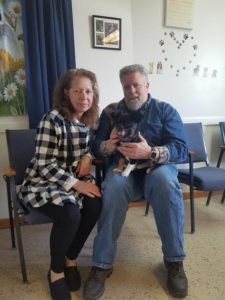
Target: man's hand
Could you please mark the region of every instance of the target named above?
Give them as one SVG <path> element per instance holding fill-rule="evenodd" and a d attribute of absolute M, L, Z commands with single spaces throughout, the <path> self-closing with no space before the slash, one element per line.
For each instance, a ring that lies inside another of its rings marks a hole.
<path fill-rule="evenodd" d="M 108 153 L 106 154 L 110 154 L 112 153 L 116 150 L 117 146 L 118 141 L 119 143 L 118 133 L 117 135 L 117 131 L 115 128 L 111 131 L 110 138 L 108 140 L 104 141 L 104 152 Z"/>
<path fill-rule="evenodd" d="M 81 180 L 79 180 L 74 184 L 73 188 L 79 192 L 92 198 L 96 197 L 100 197 L 101 195 L 101 193 L 98 187 L 94 184 L 90 182 L 86 182 Z"/>
<path fill-rule="evenodd" d="M 128 142 L 121 143 L 121 146 L 117 147 L 117 148 L 124 156 L 129 158 L 132 159 L 148 159 L 150 158 L 151 150 L 151 146 L 149 146 L 147 142 L 142 135 L 141 135 L 139 131 L 138 133 L 140 141 L 141 142 L 136 143 L 132 143 Z"/>

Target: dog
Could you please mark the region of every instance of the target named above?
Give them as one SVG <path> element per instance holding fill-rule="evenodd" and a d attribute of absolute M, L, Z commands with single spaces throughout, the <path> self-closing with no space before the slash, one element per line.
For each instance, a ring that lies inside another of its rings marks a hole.
<path fill-rule="evenodd" d="M 119 146 L 121 142 L 128 142 L 135 143 L 140 142 L 140 140 L 138 132 L 138 124 L 143 116 L 141 114 L 129 113 L 125 113 L 120 111 L 116 111 L 112 113 L 113 126 L 117 131 L 118 136 L 119 140 L 117 146 Z M 124 157 L 121 153 L 121 157 L 119 159 L 117 167 L 112 171 L 116 172 L 120 172 L 122 176 L 127 177 L 128 177 L 131 172 L 135 169 L 137 164 L 137 160 Z"/>

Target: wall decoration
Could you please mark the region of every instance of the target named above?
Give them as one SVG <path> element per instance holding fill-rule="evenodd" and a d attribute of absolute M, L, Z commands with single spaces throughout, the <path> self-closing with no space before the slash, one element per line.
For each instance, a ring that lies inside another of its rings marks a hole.
<path fill-rule="evenodd" d="M 24 58 L 23 36 L 22 27 L 22 9 L 20 1 L 3 0 L 5 1 L 0 1 L 0 116 L 7 116 L 11 115 L 16 116 L 26 114 L 25 97 L 25 87 L 26 79 L 25 81 Z"/>
<path fill-rule="evenodd" d="M 196 66 L 193 70 L 193 75 L 195 76 L 199 76 L 200 70 L 200 65 L 196 65 Z"/>
<path fill-rule="evenodd" d="M 217 72 L 218 72 L 215 68 L 212 72 L 211 78 L 216 78 L 217 76 Z"/>
<path fill-rule="evenodd" d="M 198 47 L 194 39 L 194 36 L 187 33 L 176 33 L 172 30 L 168 32 L 164 32 L 164 38 L 159 40 L 159 45 L 161 49 L 162 57 L 163 61 L 169 65 L 171 69 L 175 68 L 177 77 L 181 75 L 181 71 L 186 71 L 191 64 L 193 64 L 194 60 L 196 59 Z"/>
<path fill-rule="evenodd" d="M 102 16 L 93 15 L 92 17 L 93 37 L 93 48 L 106 49 L 121 50 L 121 19 L 117 18 Z"/>
<path fill-rule="evenodd" d="M 193 12 L 194 0 L 166 0 L 165 17 L 165 26 L 171 27 L 175 27 L 187 29 L 192 29 L 193 27 Z"/>
<path fill-rule="evenodd" d="M 154 62 L 149 62 L 148 74 L 153 74 L 154 72 Z"/>
<path fill-rule="evenodd" d="M 157 74 L 161 75 L 163 71 L 163 66 L 161 61 L 160 60 L 157 64 L 157 68 L 156 73 Z"/>

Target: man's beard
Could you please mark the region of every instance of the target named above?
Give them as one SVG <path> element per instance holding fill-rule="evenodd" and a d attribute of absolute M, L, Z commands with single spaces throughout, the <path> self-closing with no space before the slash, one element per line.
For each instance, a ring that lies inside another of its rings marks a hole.
<path fill-rule="evenodd" d="M 134 97 L 136 98 L 132 98 L 128 100 L 125 100 L 126 105 L 128 109 L 132 111 L 136 111 L 141 108 L 144 103 L 143 104 L 139 97 Z"/>

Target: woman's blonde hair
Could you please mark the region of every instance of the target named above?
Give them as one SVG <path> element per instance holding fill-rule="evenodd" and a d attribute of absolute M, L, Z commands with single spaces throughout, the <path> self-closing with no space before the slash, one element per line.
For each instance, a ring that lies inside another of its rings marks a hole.
<path fill-rule="evenodd" d="M 75 110 L 71 103 L 70 99 L 68 97 L 65 92 L 65 90 L 69 90 L 71 88 L 71 84 L 74 78 L 79 77 L 84 77 L 89 78 L 92 84 L 93 94 L 93 101 L 92 105 L 88 111 L 84 112 L 83 117 L 82 115 L 81 121 L 85 124 L 89 126 L 93 126 L 97 122 L 99 115 L 99 90 L 97 81 L 96 76 L 93 72 L 83 69 L 71 69 L 65 73 L 60 79 L 53 92 L 53 108 L 57 109 L 66 119 L 72 119 L 75 112 Z"/>

